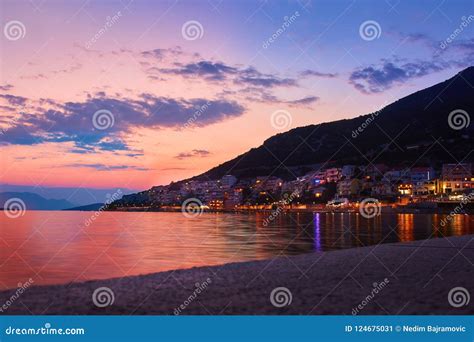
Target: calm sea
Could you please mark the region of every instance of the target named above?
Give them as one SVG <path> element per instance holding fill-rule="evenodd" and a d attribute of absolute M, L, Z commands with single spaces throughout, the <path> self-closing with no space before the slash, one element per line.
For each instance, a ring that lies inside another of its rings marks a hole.
<path fill-rule="evenodd" d="M 263 223 L 270 213 L 204 213 L 196 218 L 187 218 L 180 213 L 102 212 L 88 225 L 93 212 L 27 211 L 23 216 L 13 219 L 0 215 L 0 289 L 12 288 L 32 278 L 35 284 L 54 284 L 135 275 L 169 270 L 269 258 L 275 256 L 297 254 L 357 247 L 377 244 L 474 233 L 474 215 L 457 215 L 443 226 L 441 222 L 447 215 L 407 214 L 383 214 L 373 219 L 366 219 L 357 214 L 339 213 L 291 213 L 281 214 L 266 226 Z"/>

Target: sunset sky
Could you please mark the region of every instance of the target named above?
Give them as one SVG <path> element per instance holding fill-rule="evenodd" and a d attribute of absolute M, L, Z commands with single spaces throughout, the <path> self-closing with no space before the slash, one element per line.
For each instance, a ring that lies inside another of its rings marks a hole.
<path fill-rule="evenodd" d="M 445 80 L 474 62 L 474 1 L 468 1 L 257 1 L 8 1 L 2 0 L 0 11 L 2 30 L 1 42 L 0 113 L 1 183 L 50 186 L 120 187 L 142 189 L 199 174 L 260 144 L 270 136 L 300 126 L 353 117 L 375 111 L 384 105 L 418 90 Z M 286 120 L 275 122 L 275 112 Z"/>

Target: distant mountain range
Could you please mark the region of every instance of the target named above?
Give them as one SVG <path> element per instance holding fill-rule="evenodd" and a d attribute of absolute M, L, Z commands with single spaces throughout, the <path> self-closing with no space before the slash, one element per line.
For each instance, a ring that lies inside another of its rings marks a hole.
<path fill-rule="evenodd" d="M 79 206 L 88 205 L 94 203 L 105 202 L 109 196 L 117 192 L 120 188 L 111 188 L 101 189 L 82 187 L 54 187 L 34 186 L 24 185 L 0 184 L 0 192 L 26 192 L 36 194 L 45 198 L 58 200 L 65 199 L 73 204 L 73 206 Z M 136 190 L 124 189 L 120 189 L 122 194 L 130 194 L 136 192 Z"/>
<path fill-rule="evenodd" d="M 462 109 L 474 118 L 474 67 L 469 67 L 448 80 L 410 95 L 386 106 L 382 110 L 355 118 L 296 128 L 284 133 L 278 134 L 266 140 L 264 144 L 191 179 L 218 179 L 227 174 L 231 174 L 242 178 L 273 175 L 286 179 L 291 179 L 320 166 L 341 166 L 345 164 L 365 165 L 381 163 L 391 166 L 429 165 L 437 168 L 443 163 L 474 160 L 474 154 L 470 152 L 474 145 L 473 140 L 474 124 L 460 130 L 452 129 L 448 123 L 448 116 L 452 111 Z M 357 130 L 365 126 L 361 131 Z"/>
<path fill-rule="evenodd" d="M 4 192 L 0 194 L 0 207 L 3 208 L 5 207 L 5 202 L 11 199 L 18 198 L 22 200 L 25 204 L 26 210 L 60 210 L 74 207 L 76 205 L 64 199 L 47 199 L 39 195 L 33 193 L 23 192 Z"/>

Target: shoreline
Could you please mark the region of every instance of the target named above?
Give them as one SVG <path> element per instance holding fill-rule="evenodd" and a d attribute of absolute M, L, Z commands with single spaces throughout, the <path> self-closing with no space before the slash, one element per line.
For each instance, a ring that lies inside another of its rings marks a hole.
<path fill-rule="evenodd" d="M 381 214 L 437 214 L 448 215 L 452 213 L 456 206 L 453 203 L 453 207 L 437 208 L 415 207 L 398 207 L 394 208 L 390 207 L 381 207 Z M 358 214 L 359 212 L 357 208 L 353 209 L 330 209 L 308 208 L 286 208 L 281 211 L 288 213 L 353 213 Z M 182 212 L 181 208 L 170 209 L 156 208 L 147 208 L 131 207 L 126 209 L 125 208 L 110 210 L 111 209 L 103 210 L 109 212 Z M 203 213 L 271 213 L 278 209 L 269 209 L 255 209 L 211 210 L 207 209 L 203 210 Z M 464 213 L 456 213 L 460 215 L 473 215 L 474 211 L 470 208 Z M 75 210 L 78 211 L 95 211 L 93 210 Z"/>
<path fill-rule="evenodd" d="M 440 207 L 412 206 L 381 206 L 380 210 L 380 214 L 433 214 L 448 215 L 452 214 L 459 215 L 474 215 L 474 206 L 470 205 L 461 212 L 457 212 L 457 202 L 446 202 Z M 171 212 L 178 213 L 182 212 L 182 207 L 153 208 L 151 207 L 131 207 L 111 208 L 103 206 L 99 208 L 85 209 L 74 208 L 66 209 L 29 209 L 29 211 L 50 211 L 73 212 L 95 212 L 99 211 L 108 212 Z M 319 206 L 311 206 L 306 208 L 282 208 L 281 211 L 287 213 L 354 213 L 358 215 L 359 211 L 357 207 L 343 208 L 326 208 Z M 241 208 L 237 209 L 203 209 L 201 213 L 270 213 L 276 211 L 278 208 L 252 208 L 246 209 Z"/>
<path fill-rule="evenodd" d="M 261 314 L 280 315 L 334 314 L 339 315 L 366 314 L 474 314 L 474 299 L 468 305 L 457 308 L 449 305 L 448 292 L 455 287 L 464 287 L 474 297 L 474 234 L 465 236 L 420 240 L 407 243 L 395 243 L 325 252 L 317 252 L 288 257 L 284 256 L 260 261 L 241 262 L 209 267 L 202 267 L 118 278 L 60 285 L 31 286 L 1 314 L 67 314 L 143 315 L 147 314 L 170 315 L 180 314 L 209 315 Z M 112 305 L 100 308 L 94 305 L 92 298 L 94 291 L 101 287 L 108 287 L 113 293 L 114 301 Z M 279 307 L 272 305 L 270 298 L 272 290 L 286 288 L 289 292 L 290 304 Z M 0 307 L 9 300 L 16 289 L 0 292 Z M 386 284 L 374 294 L 375 289 L 382 283 Z M 368 301 L 367 297 L 372 294 L 373 298 Z"/>

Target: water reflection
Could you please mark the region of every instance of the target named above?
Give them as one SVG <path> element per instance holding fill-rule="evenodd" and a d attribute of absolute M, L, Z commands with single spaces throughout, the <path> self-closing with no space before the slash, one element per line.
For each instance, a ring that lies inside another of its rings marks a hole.
<path fill-rule="evenodd" d="M 320 223 L 320 213 L 314 213 L 313 219 L 314 225 L 314 248 L 316 251 L 320 251 L 322 250 L 321 245 Z"/>
<path fill-rule="evenodd" d="M 87 212 L 42 212 L 36 211 L 16 219 L 10 219 L 2 215 L 0 222 L 0 289 L 15 287 L 18 282 L 24 282 L 31 277 L 38 284 L 62 283 L 133 275 L 176 269 L 268 258 L 281 255 L 292 255 L 316 251 L 325 251 L 384 243 L 474 233 L 473 216 L 457 215 L 446 221 L 446 215 L 404 214 L 385 214 L 372 219 L 366 219 L 359 214 L 337 213 L 282 213 L 266 224 L 262 223 L 269 217 L 270 212 L 229 214 L 217 213 L 206 213 L 195 219 L 188 219 L 179 213 L 103 213 L 88 227 L 83 224 L 91 214 Z"/>
<path fill-rule="evenodd" d="M 398 214 L 397 216 L 398 222 L 398 226 L 397 224 L 398 229 L 399 239 L 403 242 L 412 241 L 415 239 L 414 232 L 414 214 Z"/>

